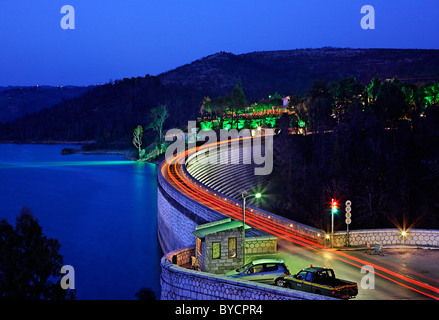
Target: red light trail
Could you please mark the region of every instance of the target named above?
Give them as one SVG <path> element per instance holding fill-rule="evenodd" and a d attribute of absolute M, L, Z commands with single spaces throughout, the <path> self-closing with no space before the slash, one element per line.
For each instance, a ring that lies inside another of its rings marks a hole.
<path fill-rule="evenodd" d="M 199 150 L 224 143 L 228 143 L 231 141 L 222 141 L 205 145 L 191 149 L 176 155 L 172 159 L 165 161 L 160 169 L 164 178 L 179 191 L 193 200 L 221 214 L 238 220 L 242 220 L 242 205 L 238 202 L 234 200 L 231 204 L 231 199 L 225 198 L 220 194 L 206 188 L 201 185 L 192 178 L 186 176 L 180 163 L 189 155 Z M 305 247 L 319 253 L 327 253 L 329 250 L 325 246 L 320 244 L 311 236 L 289 228 L 270 219 L 261 216 L 252 211 L 248 210 L 246 214 L 246 223 L 251 226 L 294 243 Z M 376 275 L 429 297 L 438 300 L 438 297 L 403 283 L 390 277 L 391 276 L 424 289 L 435 293 L 439 293 L 439 288 L 434 287 L 381 266 L 353 256 L 346 252 L 330 250 L 334 258 L 359 268 L 365 265 L 369 265 L 373 267 Z M 423 277 L 420 273 L 415 273 L 404 268 L 405 271 Z M 240 140 L 248 139 L 252 137 L 240 138 Z M 397 266 L 399 270 L 402 267 Z"/>

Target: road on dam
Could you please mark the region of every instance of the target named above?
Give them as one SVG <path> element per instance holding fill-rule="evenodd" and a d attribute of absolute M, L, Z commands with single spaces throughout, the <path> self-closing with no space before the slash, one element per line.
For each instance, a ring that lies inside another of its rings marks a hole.
<path fill-rule="evenodd" d="M 353 281 L 358 284 L 359 292 L 356 299 L 363 300 L 422 300 L 439 299 L 439 293 L 433 289 L 439 287 L 439 264 L 435 263 L 439 260 L 439 250 L 396 248 L 387 248 L 383 249 L 384 256 L 366 254 L 364 249 L 344 251 L 347 255 L 343 260 L 339 259 L 338 250 L 325 249 L 318 253 L 308 248 L 280 238 L 278 245 L 280 251 L 272 256 L 284 260 L 291 273 L 295 273 L 311 265 L 333 268 L 337 278 Z M 381 272 L 376 265 L 395 273 Z M 375 266 L 374 270 L 380 275 L 369 272 L 371 265 Z M 362 265 L 356 259 L 362 260 L 368 264 Z M 354 260 L 346 258 L 351 256 Z M 364 270 L 362 274 L 361 267 Z"/>
<path fill-rule="evenodd" d="M 357 282 L 359 289 L 358 299 L 378 300 L 383 299 L 434 299 L 439 300 L 439 268 L 436 262 L 439 261 L 439 250 L 428 250 L 400 248 L 396 249 L 384 248 L 384 256 L 370 255 L 361 250 L 341 250 L 327 248 L 308 236 L 299 234 L 286 227 L 266 218 L 260 216 L 255 212 L 247 212 L 246 217 L 246 223 L 252 227 L 277 236 L 280 250 L 277 254 L 285 260 L 292 274 L 310 265 L 330 267 L 334 269 L 337 277 Z M 209 189 L 205 188 L 187 174 L 182 165 L 187 156 L 201 148 L 207 148 L 212 146 L 209 144 L 187 150 L 178 154 L 164 162 L 160 167 L 161 173 L 168 183 L 183 194 L 197 202 L 228 217 L 242 221 L 242 208 L 236 203 Z M 216 142 L 217 145 L 228 142 Z"/>

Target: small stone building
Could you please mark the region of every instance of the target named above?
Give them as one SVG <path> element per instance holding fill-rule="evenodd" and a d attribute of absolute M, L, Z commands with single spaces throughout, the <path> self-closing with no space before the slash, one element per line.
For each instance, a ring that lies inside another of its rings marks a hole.
<path fill-rule="evenodd" d="M 222 274 L 242 266 L 243 248 L 242 222 L 229 219 L 222 220 L 197 226 L 193 233 L 196 237 L 195 250 L 195 256 L 199 269 L 206 272 L 217 274 Z M 257 253 L 276 252 L 277 248 L 277 238 L 272 236 L 256 237 L 245 237 L 245 250 L 246 254 Z M 245 225 L 245 231 L 251 230 L 251 226 Z"/>
<path fill-rule="evenodd" d="M 195 256 L 198 262 L 199 268 L 203 271 L 216 274 L 222 274 L 242 266 L 242 252 L 243 248 L 242 243 L 242 229 L 243 225 L 241 221 L 232 220 L 230 218 L 197 226 L 193 233 L 196 237 L 195 250 Z M 246 231 L 252 229 L 247 224 L 245 226 Z"/>

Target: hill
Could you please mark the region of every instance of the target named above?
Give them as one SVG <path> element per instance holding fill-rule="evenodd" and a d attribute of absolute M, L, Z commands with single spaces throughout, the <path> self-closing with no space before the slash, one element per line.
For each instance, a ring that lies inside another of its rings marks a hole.
<path fill-rule="evenodd" d="M 328 47 L 319 49 L 305 49 L 255 52 L 237 55 L 231 53 L 221 52 L 204 58 L 162 74 L 158 76 L 164 84 L 173 83 L 199 89 L 212 96 L 219 95 L 231 90 L 240 76 L 246 95 L 251 98 L 258 99 L 276 91 L 283 94 L 296 94 L 303 95 L 310 86 L 313 80 L 321 78 L 331 81 L 354 76 L 363 84 L 367 84 L 376 75 L 383 79 L 397 77 L 401 80 L 415 82 L 439 79 L 439 50 L 397 49 L 345 49 Z"/>
<path fill-rule="evenodd" d="M 285 95 L 290 94 L 303 95 L 315 79 L 326 79 L 330 81 L 353 76 L 363 83 L 368 83 L 375 75 L 383 79 L 397 77 L 402 80 L 415 82 L 439 80 L 439 50 L 397 49 L 356 49 L 322 48 L 320 49 L 299 49 L 295 50 L 254 52 L 238 55 L 222 52 L 211 55 L 175 69 L 158 75 L 119 80 L 92 88 L 81 95 L 56 103 L 50 107 L 26 115 L 20 118 L 0 125 L 0 141 L 37 141 L 52 140 L 75 141 L 94 140 L 102 142 L 121 141 L 129 144 L 133 130 L 138 124 L 145 125 L 150 109 L 161 104 L 169 105 L 170 116 L 164 126 L 168 128 L 180 126 L 197 117 L 203 97 L 208 96 L 212 98 L 230 92 L 240 77 L 247 100 L 253 102 L 275 92 Z M 17 100 L 20 95 L 19 91 L 9 98 Z M 53 103 L 46 99 L 47 105 Z"/>
<path fill-rule="evenodd" d="M 119 80 L 103 85 L 93 87 L 81 95 L 35 112 L 27 114 L 20 118 L 10 122 L 0 123 L 0 141 L 15 142 L 34 142 L 57 141 L 73 142 L 80 141 L 95 141 L 102 145 L 122 139 L 125 146 L 130 146 L 133 129 L 139 124 L 146 125 L 149 109 L 161 104 L 168 104 L 171 115 L 167 122 L 169 126 L 175 126 L 195 115 L 186 113 L 201 101 L 193 97 L 193 91 L 179 86 L 168 85 L 164 86 L 157 77 L 147 76 L 143 77 Z"/>
<path fill-rule="evenodd" d="M 92 87 L 64 86 L 38 86 L 16 87 L 0 87 L 0 122 L 6 122 L 15 120 L 29 113 L 33 113 L 61 102 L 65 100 L 69 100 L 82 94 Z"/>

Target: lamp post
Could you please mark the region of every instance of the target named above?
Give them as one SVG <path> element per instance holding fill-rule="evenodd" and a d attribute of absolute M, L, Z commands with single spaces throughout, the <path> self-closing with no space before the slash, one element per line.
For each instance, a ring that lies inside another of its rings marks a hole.
<path fill-rule="evenodd" d="M 251 196 L 256 197 L 254 198 L 259 198 L 261 197 L 261 193 L 250 194 L 246 195 L 244 194 L 246 193 L 242 192 L 243 206 L 243 226 L 242 235 L 242 239 L 243 255 L 242 253 L 243 261 L 243 265 L 245 265 L 245 217 L 246 199 Z"/>

